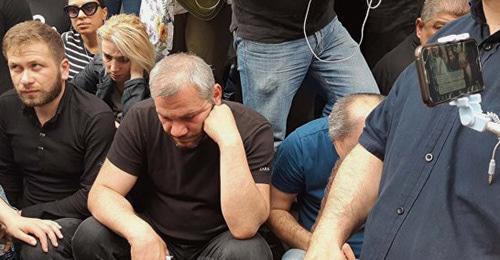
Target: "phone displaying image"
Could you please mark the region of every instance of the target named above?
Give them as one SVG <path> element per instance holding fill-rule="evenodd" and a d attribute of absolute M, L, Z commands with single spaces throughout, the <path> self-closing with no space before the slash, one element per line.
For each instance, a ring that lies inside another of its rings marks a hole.
<path fill-rule="evenodd" d="M 453 42 L 438 43 L 420 46 L 415 51 L 417 71 L 419 76 L 419 81 L 423 100 L 426 105 L 433 106 L 456 99 L 460 97 L 482 91 L 484 87 L 478 49 L 476 42 L 472 38 Z"/>

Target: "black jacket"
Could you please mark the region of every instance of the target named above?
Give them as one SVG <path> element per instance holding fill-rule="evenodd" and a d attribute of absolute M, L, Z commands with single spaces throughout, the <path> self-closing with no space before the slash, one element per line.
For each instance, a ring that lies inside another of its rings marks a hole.
<path fill-rule="evenodd" d="M 105 71 L 101 55 L 96 55 L 94 59 L 79 73 L 74 77 L 72 81 L 76 86 L 96 95 L 98 97 L 102 99 L 114 110 L 111 98 L 114 90 L 116 90 L 115 83 L 109 75 Z M 117 111 L 113 111 L 116 119 L 119 123 L 121 119 L 134 104 L 140 101 L 150 97 L 149 84 L 148 86 L 147 77 L 137 79 L 129 80 L 124 83 L 124 89 L 122 95 L 121 102 L 123 106 L 123 112 Z"/>

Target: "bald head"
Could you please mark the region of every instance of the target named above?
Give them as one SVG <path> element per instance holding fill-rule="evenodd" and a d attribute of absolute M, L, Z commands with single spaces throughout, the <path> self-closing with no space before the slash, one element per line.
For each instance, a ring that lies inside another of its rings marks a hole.
<path fill-rule="evenodd" d="M 356 144 L 363 129 L 365 120 L 374 108 L 383 100 L 384 96 L 377 94 L 363 94 L 353 94 L 337 100 L 328 119 L 329 123 L 329 134 L 341 159 L 345 157 Z"/>

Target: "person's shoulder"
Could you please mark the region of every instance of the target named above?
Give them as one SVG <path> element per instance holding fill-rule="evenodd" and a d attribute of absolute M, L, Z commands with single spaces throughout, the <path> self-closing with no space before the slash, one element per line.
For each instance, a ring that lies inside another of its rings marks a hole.
<path fill-rule="evenodd" d="M 148 98 L 144 100 L 142 100 L 133 105 L 131 109 L 130 109 L 128 113 L 132 112 L 134 113 L 143 114 L 147 114 L 153 112 L 157 113 L 156 112 L 154 102 L 152 98 Z"/>
<path fill-rule="evenodd" d="M 15 89 L 10 89 L 2 94 L 1 96 L 0 94 L 0 106 L 2 107 L 10 110 L 18 106 L 21 108 L 22 103 Z"/>
<path fill-rule="evenodd" d="M 66 87 L 71 93 L 71 99 L 69 103 L 75 113 L 78 113 L 89 117 L 93 117 L 99 114 L 104 113 L 112 113 L 110 108 L 103 100 L 92 94 L 76 86 L 72 82 L 68 82 Z"/>
<path fill-rule="evenodd" d="M 474 29 L 475 31 L 476 22 L 473 17 L 471 13 L 469 13 L 452 21 L 448 23 L 444 26 L 429 39 L 429 43 L 437 42 L 440 37 L 447 36 L 451 34 L 455 34 L 470 33 L 475 34 Z"/>
<path fill-rule="evenodd" d="M 249 120 L 255 124 L 269 124 L 268 120 L 263 116 L 249 107 L 247 107 L 240 103 L 229 101 L 223 101 L 223 103 L 229 106 L 237 122 L 240 121 L 246 122 L 244 121 Z"/>
<path fill-rule="evenodd" d="M 307 138 L 312 136 L 316 136 L 319 134 L 328 134 L 328 117 L 322 117 L 317 119 L 316 119 L 309 122 L 299 127 L 292 132 L 289 136 L 289 137 L 300 138 L 298 139 Z"/>

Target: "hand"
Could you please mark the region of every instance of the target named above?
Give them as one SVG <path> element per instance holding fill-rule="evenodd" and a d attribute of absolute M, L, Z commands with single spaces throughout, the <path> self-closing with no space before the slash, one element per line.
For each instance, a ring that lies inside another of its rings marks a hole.
<path fill-rule="evenodd" d="M 131 65 L 130 68 L 130 77 L 131 81 L 132 79 L 143 78 L 144 76 L 144 69 L 138 64 L 137 63 L 130 60 Z"/>
<path fill-rule="evenodd" d="M 318 250 L 312 251 L 308 250 L 304 258 L 305 260 L 320 259 L 342 260 L 355 260 L 355 256 L 350 246 L 346 243 L 340 248 L 336 247 L 332 247 L 327 250 Z"/>
<path fill-rule="evenodd" d="M 150 229 L 150 230 L 134 238 L 129 242 L 131 246 L 131 259 L 136 260 L 140 259 L 165 260 L 167 255 L 169 254 L 166 244 L 158 234 L 154 230 Z"/>
<path fill-rule="evenodd" d="M 40 219 L 23 217 L 18 215 L 13 215 L 5 221 L 6 230 L 7 234 L 13 237 L 33 246 L 37 244 L 36 236 L 40 241 L 41 247 L 44 252 L 48 252 L 48 247 L 47 236 L 53 246 L 56 247 L 58 246 L 58 239 L 64 238 L 60 230 L 61 226 L 56 222 L 49 220 L 44 220 Z M 33 235 L 36 237 L 31 236 Z"/>
<path fill-rule="evenodd" d="M 204 122 L 204 130 L 208 136 L 216 142 L 219 146 L 224 143 L 234 142 L 237 141 L 241 141 L 241 137 L 237 128 L 235 120 L 230 108 L 225 104 L 215 105 L 208 116 Z"/>

